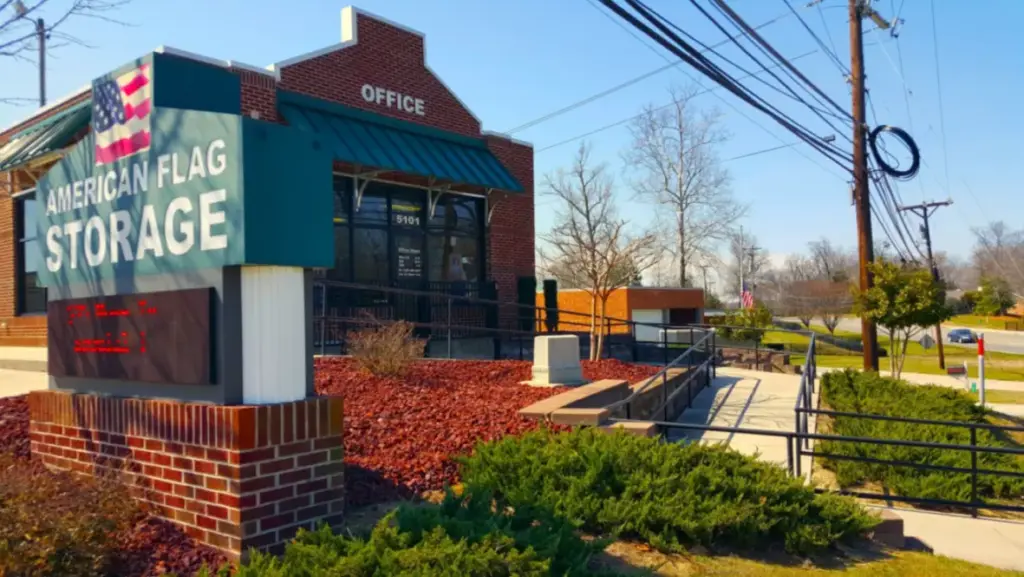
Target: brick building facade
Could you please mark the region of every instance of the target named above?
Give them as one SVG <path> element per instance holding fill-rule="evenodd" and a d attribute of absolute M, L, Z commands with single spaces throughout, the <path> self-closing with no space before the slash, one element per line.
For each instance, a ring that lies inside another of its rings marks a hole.
<path fill-rule="evenodd" d="M 239 100 L 236 113 L 270 123 L 293 124 L 283 110 L 286 101 L 294 103 L 297 95 L 324 107 L 333 106 L 345 113 L 364 113 L 375 126 L 388 126 L 444 141 L 468 142 L 491 154 L 514 181 L 516 186 L 496 186 L 481 180 L 465 182 L 430 173 L 430 167 L 415 173 L 395 169 L 386 162 L 377 165 L 336 154 L 335 170 L 340 179 L 347 179 L 349 214 L 334 219 L 353 229 L 351 243 L 359 243 L 358 221 L 361 202 L 379 187 L 393 211 L 396 198 L 419 194 L 422 200 L 413 199 L 424 213 L 422 250 L 427 263 L 420 272 L 423 281 L 454 278 L 447 264 L 432 262 L 431 226 L 435 211 L 442 211 L 435 197 L 467 199 L 479 220 L 479 249 L 470 240 L 455 254 L 462 255 L 467 270 L 459 273 L 476 281 L 495 281 L 499 300 L 515 302 L 517 277 L 534 275 L 533 146 L 481 130 L 481 123 L 431 70 L 425 60 L 423 34 L 350 7 L 342 11 L 341 43 L 263 68 L 212 59 L 167 48 L 157 49 L 166 58 L 179 58 L 230 72 L 237 77 Z M 20 246 L 33 244 L 19 218 L 19 195 L 31 190 L 35 180 L 85 133 L 55 144 L 50 152 L 14 162 L 3 157 L 19 141 L 87 103 L 91 97 L 89 87 L 0 132 L 0 345 L 45 345 L 46 319 L 26 304 L 33 300 L 29 269 L 32 259 Z M 363 249 L 348 245 L 350 263 L 336 267 L 338 280 L 369 282 L 395 281 L 394 263 L 390 272 L 366 276 L 358 259 Z M 451 260 L 448 247 L 457 241 L 444 237 L 444 258 Z M 465 169 L 467 175 L 482 166 L 478 164 Z M 359 183 L 371 182 L 364 194 Z M 341 134 L 339 148 L 349 144 Z M 393 154 L 402 155 L 401 145 Z"/>

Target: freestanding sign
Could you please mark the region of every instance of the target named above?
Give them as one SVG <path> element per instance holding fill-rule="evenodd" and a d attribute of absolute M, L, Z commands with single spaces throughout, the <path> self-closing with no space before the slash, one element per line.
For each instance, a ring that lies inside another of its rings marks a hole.
<path fill-rule="evenodd" d="M 249 548 L 284 543 L 303 522 L 339 521 L 343 503 L 341 400 L 315 397 L 313 388 L 310 268 L 333 266 L 332 158 L 314 137 L 290 127 L 255 121 L 240 115 L 240 81 L 235 73 L 175 56 L 154 53 L 92 83 L 92 130 L 39 181 L 37 234 L 41 241 L 39 280 L 48 288 L 48 362 L 51 390 L 33 392 L 30 403 L 33 451 L 51 467 L 79 471 L 142 461 L 136 477 L 165 517 L 185 526 L 189 534 L 236 557 Z M 251 504 L 242 490 L 269 482 L 282 489 Z"/>

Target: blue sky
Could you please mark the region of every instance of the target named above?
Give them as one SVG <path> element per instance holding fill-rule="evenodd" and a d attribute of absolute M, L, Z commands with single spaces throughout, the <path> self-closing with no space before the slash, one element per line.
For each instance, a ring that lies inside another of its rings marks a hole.
<path fill-rule="evenodd" d="M 941 132 L 930 0 L 874 0 L 875 7 L 890 19 L 899 10 L 904 23 L 898 42 L 883 32 L 866 32 L 868 81 L 879 122 L 911 129 L 926 161 L 916 180 L 898 185 L 905 203 L 952 197 L 955 204 L 933 218 L 936 249 L 966 256 L 972 243 L 969 228 L 999 217 L 1019 226 L 1020 186 L 1024 170 L 1019 151 L 1024 122 L 1019 105 L 1024 79 L 1019 59 L 1024 43 L 1017 24 L 1024 18 L 1024 1 L 986 0 L 972 7 L 958 0 L 935 0 L 945 125 L 945 153 Z M 588 0 L 364 0 L 356 6 L 427 33 L 427 59 L 434 70 L 483 121 L 487 130 L 506 131 L 666 64 L 665 51 L 651 49 L 619 27 Z M 342 1 L 178 0 L 171 2 L 136 0 L 116 16 L 132 25 L 126 29 L 89 18 L 71 22 L 64 30 L 94 45 L 91 49 L 69 45 L 48 61 L 48 90 L 52 100 L 77 89 L 95 77 L 163 44 L 213 57 L 265 65 L 338 42 Z M 825 236 L 843 245 L 853 246 L 855 228 L 848 184 L 839 171 L 805 145 L 729 162 L 734 196 L 751 206 L 744 224 L 774 256 L 805 249 L 806 242 Z M 645 103 L 665 104 L 670 86 L 687 84 L 695 77 L 710 88 L 710 82 L 682 65 L 514 135 L 535 143 L 537 179 L 570 161 L 577 142 L 545 148 L 635 115 Z M 796 140 L 769 119 L 721 90 L 698 98 L 702 106 L 720 108 L 732 138 L 720 151 L 721 157 L 730 158 Z M 841 60 L 849 61 L 845 0 L 823 0 L 822 9 L 804 7 L 805 0 L 790 0 L 826 45 L 830 34 Z M 792 14 L 760 31 L 783 55 L 794 57 L 819 48 Z M 849 93 L 841 74 L 821 50 L 794 63 L 839 103 L 847 107 Z M 725 38 L 686 1 L 648 0 L 651 5 L 708 44 Z M 0 97 L 36 96 L 36 71 L 33 65 L 0 59 Z M 627 128 L 619 126 L 589 136 L 596 158 L 608 162 L 614 174 L 621 176 L 620 153 L 629 141 Z M 732 0 L 731 5 L 753 26 L 789 12 L 783 0 Z M 618 179 L 625 215 L 638 224 L 650 221 L 652 208 L 632 202 L 624 177 Z M 834 133 L 805 109 L 785 108 L 817 134 Z M 31 108 L 0 105 L 0 126 L 5 127 L 31 112 Z M 896 63 L 901 52 L 911 117 Z M 550 225 L 550 211 L 538 210 L 538 232 Z M 720 50 L 737 61 L 741 52 L 731 45 Z M 68 0 L 50 0 L 54 12 Z M 797 153 L 815 158 L 818 166 Z"/>

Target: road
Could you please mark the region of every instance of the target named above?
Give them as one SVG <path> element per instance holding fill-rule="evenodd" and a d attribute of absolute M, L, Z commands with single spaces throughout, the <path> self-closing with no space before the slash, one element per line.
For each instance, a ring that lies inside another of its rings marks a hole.
<path fill-rule="evenodd" d="M 1024 354 L 1024 332 L 994 331 L 986 331 L 976 329 L 971 329 L 978 333 L 984 332 L 986 349 L 988 351 Z M 859 334 L 861 330 L 861 323 L 859 318 L 842 318 L 837 326 L 837 330 L 851 332 Z M 958 328 L 965 328 L 945 324 L 942 329 L 944 341 L 948 344 L 947 336 L 949 331 Z M 820 319 L 814 319 L 813 324 L 821 326 Z M 887 334 L 885 330 L 879 327 L 879 334 Z M 927 330 L 934 338 L 934 332 L 931 328 Z M 799 322 L 799 319 L 784 319 L 793 322 Z M 967 346 L 973 349 L 977 346 L 972 344 Z M 916 339 L 924 334 L 919 332 Z"/>

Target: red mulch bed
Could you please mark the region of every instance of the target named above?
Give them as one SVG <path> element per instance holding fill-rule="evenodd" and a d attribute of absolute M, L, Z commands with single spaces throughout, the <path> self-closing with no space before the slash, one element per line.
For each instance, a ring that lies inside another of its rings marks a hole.
<path fill-rule="evenodd" d="M 26 395 L 17 397 L 0 398 L 0 452 L 11 453 L 20 458 L 28 458 L 30 454 L 30 445 L 28 432 L 29 426 L 29 412 Z"/>
<path fill-rule="evenodd" d="M 317 393 L 345 396 L 345 449 L 347 501 L 358 506 L 417 495 L 459 481 L 453 456 L 469 453 L 477 442 L 491 440 L 533 429 L 538 423 L 521 418 L 517 413 L 520 408 L 559 393 L 559 389 L 533 388 L 518 384 L 530 378 L 530 362 L 518 361 L 422 361 L 415 363 L 403 379 L 378 378 L 362 372 L 351 359 L 317 359 L 316 366 Z M 192 575 L 204 565 L 218 567 L 225 559 L 218 551 L 197 544 L 170 522 L 147 516 L 119 539 L 123 544 L 116 563 L 118 575 L 145 576 L 169 574 Z M 0 398 L 0 452 L 10 452 L 24 459 L 30 456 L 27 397 Z M 635 382 L 654 375 L 659 368 L 604 360 L 583 362 L 584 376 L 591 380 L 614 378 Z"/>
<path fill-rule="evenodd" d="M 528 387 L 519 383 L 530 378 L 531 363 L 520 361 L 422 361 L 414 363 L 403 379 L 378 378 L 361 371 L 352 359 L 318 359 L 316 365 L 316 389 L 318 393 L 345 397 L 345 449 L 347 502 L 355 506 L 404 498 L 458 482 L 456 455 L 469 453 L 476 443 L 526 431 L 538 426 L 537 422 L 519 417 L 517 410 L 563 391 L 558 389 Z M 584 376 L 589 379 L 617 378 L 637 382 L 657 373 L 657 367 L 603 360 L 583 363 Z"/>

